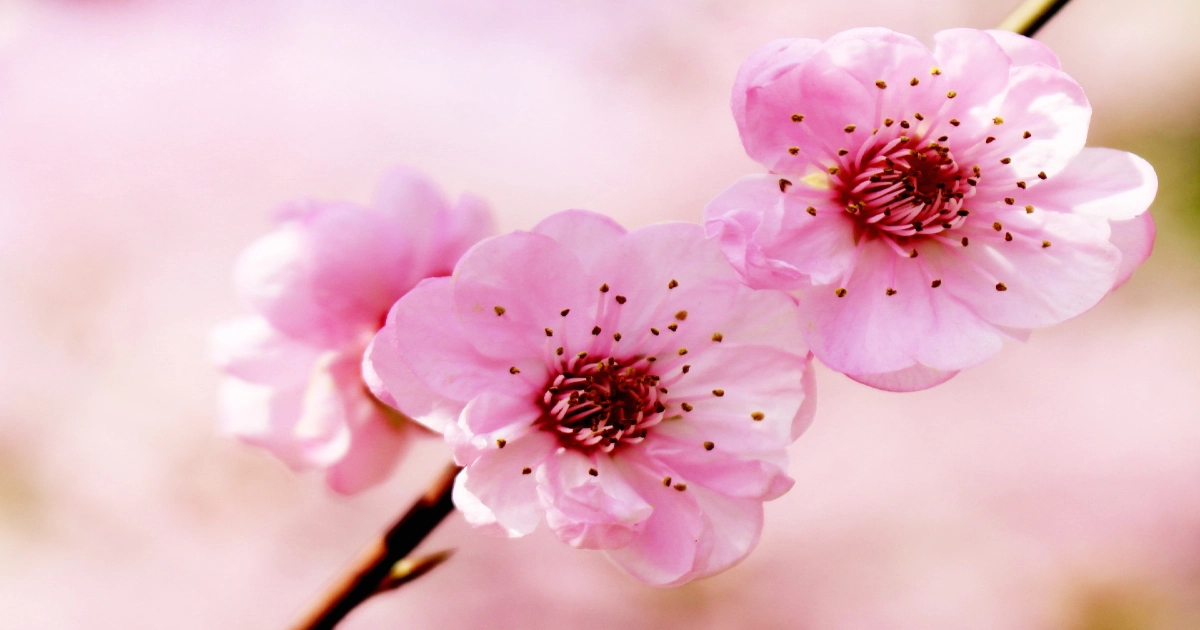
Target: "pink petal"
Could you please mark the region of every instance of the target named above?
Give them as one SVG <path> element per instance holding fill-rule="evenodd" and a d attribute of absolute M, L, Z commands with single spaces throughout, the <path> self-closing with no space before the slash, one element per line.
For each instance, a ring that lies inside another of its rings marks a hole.
<path fill-rule="evenodd" d="M 566 328 L 570 338 L 585 340 L 587 334 L 582 323 L 595 308 L 600 292 L 585 291 L 584 279 L 588 276 L 578 256 L 554 239 L 544 235 L 525 232 L 517 232 L 483 241 L 470 250 L 460 261 L 455 271 L 453 293 L 457 312 L 467 338 L 480 353 L 514 362 L 520 367 L 523 360 L 541 361 L 554 348 L 543 330 Z M 570 310 L 575 314 L 569 318 L 561 315 L 562 310 Z"/>
<path fill-rule="evenodd" d="M 696 491 L 695 496 L 711 529 L 713 542 L 705 563 L 694 570 L 688 579 L 699 579 L 727 570 L 744 559 L 758 544 L 763 525 L 763 505 L 761 501 L 728 496 L 699 487 Z"/>
<path fill-rule="evenodd" d="M 936 47 L 934 53 L 942 74 L 928 79 L 939 86 L 937 96 L 946 106 L 939 120 L 959 119 L 962 124 L 945 129 L 945 133 L 956 140 L 966 137 L 973 137 L 982 129 L 990 129 L 993 124 L 992 119 L 996 114 L 991 112 L 993 101 L 1004 94 L 1008 84 L 1012 62 L 1001 46 L 983 30 L 958 28 L 940 31 L 935 35 Z M 946 95 L 951 91 L 957 92 L 956 98 L 947 100 Z"/>
<path fill-rule="evenodd" d="M 732 91 L 731 108 L 747 153 L 752 156 L 762 156 L 770 161 L 781 156 L 777 146 L 758 147 L 758 134 L 750 131 L 751 119 L 747 107 L 747 95 L 753 90 L 772 83 L 807 60 L 822 45 L 818 39 L 781 39 L 770 42 L 753 53 L 740 67 Z M 757 112 L 753 115 L 762 115 Z"/>
<path fill-rule="evenodd" d="M 851 379 L 868 386 L 887 391 L 896 392 L 911 392 L 930 388 L 948 381 L 956 375 L 959 371 L 951 371 L 939 370 L 919 364 L 915 364 L 907 368 L 893 372 L 878 374 L 847 374 Z"/>
<path fill-rule="evenodd" d="M 458 475 L 453 492 L 454 503 L 470 524 L 492 534 L 511 537 L 523 536 L 532 532 L 541 520 L 543 511 L 538 499 L 535 475 L 522 473 L 525 467 L 537 468 L 557 445 L 553 437 L 544 432 L 532 432 L 502 448 L 494 448 L 484 453 Z"/>
<path fill-rule="evenodd" d="M 810 352 L 807 356 L 807 364 L 802 382 L 802 386 L 805 396 L 800 408 L 793 418 L 791 428 L 791 439 L 796 440 L 810 427 L 815 417 L 817 402 L 817 390 L 815 370 L 811 360 L 813 356 Z"/>
<path fill-rule="evenodd" d="M 809 354 L 808 348 L 803 339 L 802 323 L 796 308 L 796 300 L 787 293 L 780 291 L 758 291 L 746 288 L 739 291 L 736 298 L 737 310 L 720 329 L 722 345 L 733 345 L 737 344 L 771 346 L 802 357 Z"/>
<path fill-rule="evenodd" d="M 713 543 L 711 529 L 708 525 L 694 493 L 665 485 L 661 481 L 670 474 L 664 468 L 652 466 L 642 458 L 630 455 L 615 460 L 624 478 L 655 509 L 644 523 L 638 536 L 627 546 L 605 552 L 610 558 L 635 578 L 652 585 L 665 586 L 686 582 L 698 564 L 705 564 Z"/>
<path fill-rule="evenodd" d="M 1060 61 L 1048 46 L 1034 39 L 1008 31 L 994 30 L 988 30 L 987 33 L 1001 46 L 1012 61 L 1013 65 L 1028 65 L 1038 63 L 1057 69 L 1061 69 Z"/>
<path fill-rule="evenodd" d="M 584 267 L 590 269 L 596 264 L 600 257 L 604 255 L 612 244 L 627 233 L 624 227 L 605 215 L 584 210 L 568 210 L 553 214 L 536 225 L 531 231 L 554 239 L 579 257 Z"/>
<path fill-rule="evenodd" d="M 515 380 L 510 371 L 511 363 L 484 356 L 466 341 L 453 304 L 453 283 L 448 277 L 424 281 L 398 301 L 388 315 L 387 323 L 376 336 L 371 360 L 385 390 L 395 399 L 398 409 L 407 414 L 410 406 L 418 417 L 430 402 L 419 388 L 407 383 L 407 372 L 388 368 L 397 360 L 405 364 L 425 388 L 440 396 L 464 403 L 490 389 L 511 387 L 524 381 Z"/>
<path fill-rule="evenodd" d="M 1058 174 L 1044 181 L 1034 179 L 1022 201 L 1041 209 L 1101 217 L 1115 221 L 1131 219 L 1145 212 L 1155 198 L 1158 182 L 1154 168 L 1143 159 L 1131 153 L 1107 148 L 1085 148 Z"/>
<path fill-rule="evenodd" d="M 1151 214 L 1147 212 L 1134 218 L 1120 221 L 1110 221 L 1111 231 L 1111 243 L 1119 249 L 1122 257 L 1116 279 L 1113 286 L 1113 291 L 1126 282 L 1132 275 L 1137 267 L 1148 258 L 1152 251 L 1156 235 L 1156 226 Z"/>
<path fill-rule="evenodd" d="M 295 206 L 285 214 L 286 219 L 274 232 L 262 237 L 245 250 L 237 264 L 235 281 L 242 296 L 275 327 L 289 336 L 315 344 L 339 345 L 377 327 L 381 314 L 407 289 L 405 268 L 409 253 L 403 230 L 378 212 L 348 204 L 308 204 Z"/>
<path fill-rule="evenodd" d="M 509 442 L 514 442 L 534 430 L 533 426 L 543 412 L 530 397 L 509 395 L 503 391 L 491 391 L 480 395 L 466 405 L 457 424 L 458 431 L 447 431 L 447 440 L 454 452 L 456 462 L 460 465 L 469 465 L 486 452 L 507 447 Z"/>
<path fill-rule="evenodd" d="M 828 191 L 814 188 L 802 182 L 788 180 L 786 194 L 780 191 L 780 177 L 757 175 L 744 177 L 709 203 L 705 210 L 706 229 L 709 236 L 717 240 L 726 256 L 751 287 L 789 289 L 806 286 L 809 279 L 819 283 L 841 274 L 852 260 L 854 251 L 853 226 L 846 214 L 834 208 Z M 815 216 L 807 211 L 810 206 L 817 210 Z"/>
<path fill-rule="evenodd" d="M 362 369 L 364 382 L 371 393 L 384 404 L 398 409 L 403 405 L 405 415 L 427 428 L 438 433 L 443 432 L 447 423 L 454 422 L 465 405 L 461 402 L 438 394 L 430 389 L 413 373 L 395 350 L 377 351 L 376 337 L 365 352 Z"/>
<path fill-rule="evenodd" d="M 549 457 L 539 472 L 539 494 L 546 509 L 546 521 L 558 538 L 572 547 L 590 549 L 616 549 L 628 545 L 641 530 L 641 525 L 654 510 L 624 479 L 620 471 L 607 456 L 588 457 L 575 450 L 561 449 Z"/>
<path fill-rule="evenodd" d="M 724 495 L 763 501 L 777 498 L 786 492 L 795 484 L 787 473 L 787 460 L 785 456 L 777 458 L 773 461 L 759 457 L 740 458 L 738 453 L 715 449 L 709 452 L 691 440 L 683 441 L 665 432 L 654 432 L 647 437 L 643 450 L 647 456 L 662 463 L 679 476 L 713 491 Z"/>
<path fill-rule="evenodd" d="M 212 360 L 223 371 L 240 379 L 259 384 L 285 386 L 297 386 L 306 380 L 313 364 L 322 353 L 322 349 L 305 344 L 281 334 L 262 317 L 248 316 L 228 321 L 214 328 L 210 337 L 210 352 Z"/>
<path fill-rule="evenodd" d="M 417 280 L 426 277 L 437 277 L 451 274 L 462 255 L 472 246 L 481 240 L 494 234 L 495 229 L 492 212 L 488 203 L 481 198 L 470 194 L 463 194 L 455 205 L 439 214 L 438 221 L 432 240 L 435 245 L 428 258 L 419 269 Z"/>
<path fill-rule="evenodd" d="M 878 127 L 882 117 L 889 116 L 899 119 L 923 110 L 928 111 L 923 105 L 928 102 L 929 81 L 924 85 L 910 86 L 911 78 L 926 80 L 938 62 L 925 45 L 914 38 L 885 28 L 869 27 L 851 29 L 837 34 L 826 41 L 814 58 L 819 60 L 826 59 L 852 76 L 870 95 L 870 99 L 883 115 L 850 122 L 864 126 L 864 133 L 870 133 L 869 127 Z M 886 87 L 877 87 L 877 81 L 883 81 Z"/>
<path fill-rule="evenodd" d="M 424 433 L 412 426 L 399 426 L 389 423 L 382 414 L 370 414 L 351 427 L 350 446 L 341 460 L 329 467 L 326 476 L 327 483 L 334 491 L 348 495 L 357 493 L 386 480 L 407 452 L 415 439 Z"/>

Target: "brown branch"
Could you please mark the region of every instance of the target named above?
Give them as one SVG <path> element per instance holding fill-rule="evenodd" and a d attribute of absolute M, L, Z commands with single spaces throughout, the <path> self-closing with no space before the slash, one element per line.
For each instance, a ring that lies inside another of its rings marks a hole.
<path fill-rule="evenodd" d="M 390 530 L 363 552 L 359 559 L 349 566 L 290 629 L 295 630 L 328 630 L 333 628 L 352 610 L 387 585 L 394 566 L 408 555 L 453 509 L 451 495 L 454 479 L 461 468 L 451 464 L 429 490 L 394 524 Z"/>
<path fill-rule="evenodd" d="M 999 30 L 1008 30 L 1031 38 L 1060 10 L 1067 4 L 1070 0 L 1027 0 L 1006 17 L 999 26 Z"/>

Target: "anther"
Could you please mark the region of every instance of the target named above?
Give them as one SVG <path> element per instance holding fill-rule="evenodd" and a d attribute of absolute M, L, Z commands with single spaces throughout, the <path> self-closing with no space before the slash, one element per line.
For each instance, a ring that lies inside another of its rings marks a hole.
<path fill-rule="evenodd" d="M 506 310 L 504 307 L 500 306 L 495 306 L 494 308 L 494 312 L 495 312 L 497 316 L 501 316 L 505 314 Z"/>
<path fill-rule="evenodd" d="M 988 136 L 985 140 L 985 144 L 991 143 L 995 141 L 997 139 L 996 138 L 992 136 Z"/>
<path fill-rule="evenodd" d="M 1006 197 L 1004 200 L 1007 205 L 1014 205 L 1015 203 L 1015 199 L 1011 197 Z"/>
<path fill-rule="evenodd" d="M 1026 139 L 1030 138 L 1032 136 L 1031 132 L 1027 131 L 1026 130 L 1023 134 L 1023 138 Z"/>
<path fill-rule="evenodd" d="M 996 290 L 1002 292 L 1007 290 L 1007 288 L 1005 284 L 1001 282 L 996 285 Z"/>
<path fill-rule="evenodd" d="M 687 319 L 688 313 L 686 310 L 681 310 L 675 314 L 674 318 L 680 321 L 683 321 Z"/>
<path fill-rule="evenodd" d="M 915 118 L 920 121 L 924 121 L 924 117 L 921 113 L 918 112 L 914 113 L 914 118 Z"/>
<path fill-rule="evenodd" d="M 844 156 L 848 154 L 849 150 L 843 148 L 838 150 L 838 152 L 837 152 L 839 156 Z"/>
<path fill-rule="evenodd" d="M 673 289 L 680 285 L 679 284 L 675 279 L 673 279 L 669 281 L 668 285 L 668 289 Z"/>
<path fill-rule="evenodd" d="M 896 290 L 890 287 L 888 287 L 885 292 L 886 295 L 889 296 L 896 294 L 897 292 Z"/>
<path fill-rule="evenodd" d="M 609 291 L 609 287 L 606 282 L 599 287 L 600 292 L 605 293 Z"/>
<path fill-rule="evenodd" d="M 656 402 L 655 405 L 655 409 L 654 407 L 656 413 L 663 413 L 666 409 L 665 405 L 664 404 L 660 402 Z"/>
<path fill-rule="evenodd" d="M 786 179 L 780 179 L 778 182 L 779 188 L 781 192 L 786 192 L 787 187 L 791 185 L 790 181 Z"/>
<path fill-rule="evenodd" d="M 1004 120 L 1003 118 L 998 116 L 998 117 L 993 118 L 993 122 L 996 126 L 997 125 L 1003 124 Z"/>
<path fill-rule="evenodd" d="M 755 421 L 761 421 L 766 417 L 763 413 L 759 411 L 755 411 L 750 414 L 751 418 Z"/>
<path fill-rule="evenodd" d="M 905 129 L 909 129 L 910 125 L 906 120 L 902 120 L 900 123 L 900 127 Z"/>
<path fill-rule="evenodd" d="M 915 77 L 913 77 L 910 82 L 911 87 L 912 86 L 917 86 L 919 83 L 919 79 Z"/>
<path fill-rule="evenodd" d="M 1005 241 L 1010 242 L 1013 240 L 1013 236 L 1012 236 L 1011 232 L 1006 232 L 1005 235 Z"/>
<path fill-rule="evenodd" d="M 615 295 L 615 300 L 618 304 L 622 304 L 626 303 L 627 299 L 626 297 L 621 295 L 617 295 L 616 297 Z"/>
<path fill-rule="evenodd" d="M 681 492 L 686 490 L 687 486 L 683 483 L 677 483 L 672 487 L 676 490 Z"/>
<path fill-rule="evenodd" d="M 940 279 L 934 279 L 931 283 L 931 287 L 933 288 L 937 288 L 941 286 L 942 282 Z"/>
<path fill-rule="evenodd" d="M 650 331 L 653 335 L 658 336 L 661 332 L 657 329 L 652 327 Z"/>
<path fill-rule="evenodd" d="M 839 288 L 835 290 L 835 292 L 836 296 L 840 298 L 845 296 L 847 294 L 847 290 L 844 288 Z"/>
<path fill-rule="evenodd" d="M 946 142 L 949 140 L 949 136 L 944 135 L 938 138 L 938 142 Z"/>
<path fill-rule="evenodd" d="M 968 237 L 964 237 L 961 239 L 961 243 L 964 247 L 969 245 L 969 241 Z"/>
<path fill-rule="evenodd" d="M 711 451 L 714 449 L 715 445 L 712 441 L 707 441 L 703 443 L 703 448 L 707 451 Z"/>
<path fill-rule="evenodd" d="M 495 442 L 498 448 L 503 448 L 507 445 L 507 440 L 503 438 L 498 438 Z"/>
<path fill-rule="evenodd" d="M 678 355 L 682 356 L 687 354 L 688 350 L 685 348 L 680 348 L 678 351 Z"/>
<path fill-rule="evenodd" d="M 667 476 L 669 477 L 664 477 L 663 482 L 662 482 L 664 487 L 670 487 L 671 483 L 671 477 Z"/>
<path fill-rule="evenodd" d="M 712 392 L 714 396 L 720 397 L 724 396 L 724 392 L 725 393 L 723 389 L 713 389 Z"/>
<path fill-rule="evenodd" d="M 618 332 L 613 334 L 613 339 L 618 342 L 620 341 L 622 337 L 620 333 Z"/>
<path fill-rule="evenodd" d="M 909 142 L 910 138 L 906 135 L 902 135 L 899 139 L 902 144 L 905 143 Z"/>
<path fill-rule="evenodd" d="M 516 367 L 514 366 L 509 369 L 510 374 L 515 374 L 513 375 L 520 373 L 520 370 Z"/>
<path fill-rule="evenodd" d="M 1030 205 L 1025 205 L 1025 210 L 1027 214 L 1033 213 L 1034 209 L 1034 206 Z"/>
<path fill-rule="evenodd" d="M 910 252 L 909 258 L 914 258 L 918 257 L 918 250 L 914 249 Z"/>
<path fill-rule="evenodd" d="M 814 206 L 809 206 L 806 208 L 806 212 L 812 216 L 816 216 L 817 212 L 817 211 Z"/>
<path fill-rule="evenodd" d="M 1001 164 L 1006 164 L 1006 165 L 1011 163 L 1011 158 L 1009 157 L 1005 157 L 1000 160 Z"/>
<path fill-rule="evenodd" d="M 691 366 L 687 364 L 686 364 L 681 367 L 681 373 L 686 374 L 690 371 L 691 367 Z"/>
<path fill-rule="evenodd" d="M 952 224 L 948 222 L 944 222 L 940 225 L 945 229 L 950 229 L 952 228 Z"/>
<path fill-rule="evenodd" d="M 969 211 L 965 210 L 958 210 L 956 214 L 961 217 L 965 217 L 969 215 Z"/>
<path fill-rule="evenodd" d="M 877 80 L 875 83 L 878 88 L 881 89 L 886 89 L 887 85 L 885 81 L 881 80 Z"/>
<path fill-rule="evenodd" d="M 593 336 L 599 335 L 601 332 L 601 327 L 599 326 L 594 326 L 591 332 Z"/>
<path fill-rule="evenodd" d="M 959 120 L 955 119 L 952 119 L 949 121 L 951 125 L 956 127 L 960 125 L 961 124 Z"/>
<path fill-rule="evenodd" d="M 794 114 L 791 116 L 791 120 L 798 123 L 803 121 L 804 120 L 804 116 L 800 114 Z"/>
<path fill-rule="evenodd" d="M 847 133 L 851 133 L 856 129 L 856 125 L 851 124 L 844 127 L 844 131 Z"/>
<path fill-rule="evenodd" d="M 694 408 L 692 405 L 686 402 L 682 402 L 680 406 L 686 412 L 691 412 Z"/>
<path fill-rule="evenodd" d="M 947 93 L 947 98 L 952 99 L 956 97 L 957 96 L 957 92 L 952 90 Z"/>
<path fill-rule="evenodd" d="M 560 356 L 564 354 L 564 348 L 559 346 L 556 350 L 556 355 Z"/>
<path fill-rule="evenodd" d="M 886 127 L 890 127 L 893 123 L 894 125 L 894 120 L 890 118 L 886 118 L 883 122 Z"/>
<path fill-rule="evenodd" d="M 526 467 L 522 468 L 522 474 L 524 475 L 528 475 L 532 473 L 532 469 L 529 467 Z"/>
<path fill-rule="evenodd" d="M 570 311 L 569 307 L 568 309 L 563 309 L 560 313 L 560 315 L 564 317 L 567 316 Z"/>
<path fill-rule="evenodd" d="M 673 322 L 666 327 L 673 332 L 677 330 L 678 328 L 678 324 Z"/>
<path fill-rule="evenodd" d="M 1002 224 L 999 222 L 994 222 L 992 226 L 995 231 L 999 232 L 1002 228 Z"/>
<path fill-rule="evenodd" d="M 719 332 L 715 332 L 710 339 L 714 342 L 722 342 L 723 340 L 723 334 Z"/>
<path fill-rule="evenodd" d="M 828 170 L 829 174 L 834 175 L 835 175 L 839 172 L 840 168 L 837 166 L 832 166 L 828 168 Z"/>
<path fill-rule="evenodd" d="M 1018 181 L 1017 183 L 1017 187 L 1021 189 L 1025 189 L 1028 187 L 1027 186 L 1026 182 L 1022 181 Z"/>
<path fill-rule="evenodd" d="M 593 468 L 589 468 L 588 473 L 591 476 L 595 477 L 599 474 L 597 469 Z"/>
<path fill-rule="evenodd" d="M 913 229 L 918 232 L 924 231 L 923 230 L 923 223 L 920 221 L 914 221 L 912 224 Z"/>
<path fill-rule="evenodd" d="M 1042 246 L 1043 248 L 1047 248 L 1051 246 L 1051 242 L 1048 240 L 1043 240 L 1042 242 Z"/>
<path fill-rule="evenodd" d="M 1044 171 L 1042 171 L 1038 173 L 1038 175 L 1039 179 L 1046 180 L 1048 176 L 1047 175 Z"/>
<path fill-rule="evenodd" d="M 796 155 L 799 153 L 800 149 L 799 147 L 789 147 L 788 149 L 788 153 L 792 155 Z"/>

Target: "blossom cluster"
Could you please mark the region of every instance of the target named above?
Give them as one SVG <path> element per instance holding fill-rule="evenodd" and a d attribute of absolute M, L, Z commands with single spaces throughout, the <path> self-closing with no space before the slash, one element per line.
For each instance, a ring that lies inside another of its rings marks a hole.
<path fill-rule="evenodd" d="M 776 40 L 750 56 L 736 76 L 732 110 L 747 154 L 769 171 L 736 181 L 705 207 L 703 224 L 666 223 L 629 231 L 601 214 L 578 210 L 556 213 L 529 230 L 493 237 L 485 204 L 470 196 L 451 207 L 425 178 L 405 170 L 389 175 L 374 206 L 301 203 L 282 210 L 277 230 L 250 247 L 238 266 L 238 285 L 258 314 L 218 329 L 214 341 L 218 362 L 228 374 L 221 394 L 227 430 L 270 450 L 294 468 L 326 468 L 333 489 L 353 493 L 385 478 L 414 432 L 442 433 L 459 467 L 453 500 L 469 524 L 501 536 L 525 536 L 544 521 L 559 539 L 576 548 L 600 550 L 634 577 L 654 585 L 676 585 L 724 570 L 747 556 L 759 539 L 765 503 L 790 489 L 787 447 L 804 432 L 815 414 L 814 359 L 860 382 L 895 392 L 933 387 L 997 354 L 1003 342 L 1077 316 L 1124 282 L 1152 250 L 1155 226 L 1147 211 L 1157 189 L 1153 168 L 1129 152 L 1084 147 L 1091 110 L 1082 90 L 1046 46 L 1013 33 L 959 29 L 937 33 L 932 51 L 913 38 L 880 28 L 850 30 L 826 40 Z"/>

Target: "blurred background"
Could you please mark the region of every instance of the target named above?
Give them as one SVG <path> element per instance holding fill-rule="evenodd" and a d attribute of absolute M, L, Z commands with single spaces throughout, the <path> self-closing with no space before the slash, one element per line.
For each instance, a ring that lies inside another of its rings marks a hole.
<path fill-rule="evenodd" d="M 698 220 L 704 203 L 740 175 L 760 170 L 742 152 L 727 102 L 739 61 L 760 45 L 780 36 L 825 37 L 852 26 L 883 25 L 930 40 L 943 27 L 996 25 L 1010 3 L 979 0 L 567 0 L 316 1 L 312 0 L 0 0 L 0 607 L 4 628 L 279 628 L 434 477 L 448 455 L 438 440 L 422 444 L 389 484 L 349 499 L 332 495 L 319 474 L 294 476 L 268 455 L 215 434 L 215 372 L 207 362 L 206 334 L 214 323 L 243 311 L 229 280 L 237 252 L 268 227 L 269 210 L 294 197 L 368 201 L 377 176 L 391 164 L 417 165 L 453 193 L 467 189 L 491 200 L 506 232 L 570 206 L 602 211 L 633 227 L 664 219 Z M 571 550 L 544 532 L 513 542 L 485 537 L 452 516 L 425 547 L 459 549 L 450 563 L 401 591 L 370 601 L 344 628 L 923 628 L 1114 630 L 1200 628 L 1200 36 L 1200 5 L 1193 0 L 1075 0 L 1042 33 L 1092 98 L 1095 113 L 1090 144 L 1130 149 L 1149 159 L 1160 175 L 1158 250 L 1131 282 L 1097 308 L 932 391 L 902 396 L 877 392 L 822 370 L 818 421 L 792 449 L 795 489 L 769 506 L 761 546 L 746 562 L 719 576 L 670 591 L 643 587 L 593 553 Z"/>

